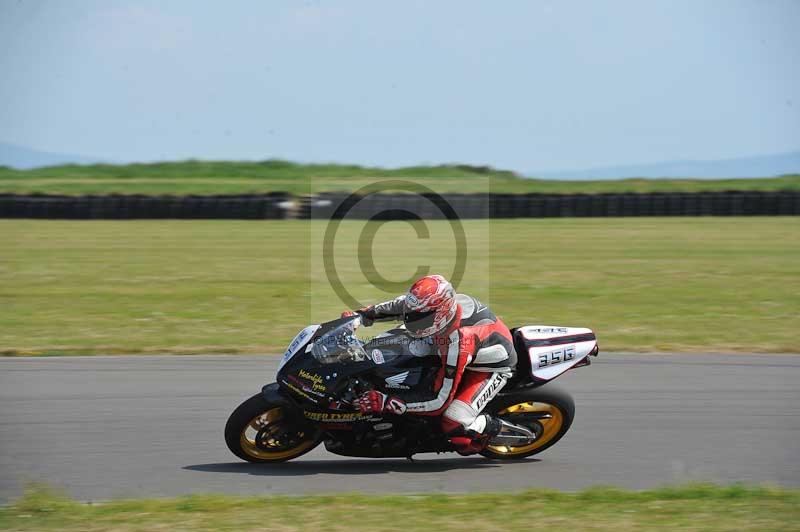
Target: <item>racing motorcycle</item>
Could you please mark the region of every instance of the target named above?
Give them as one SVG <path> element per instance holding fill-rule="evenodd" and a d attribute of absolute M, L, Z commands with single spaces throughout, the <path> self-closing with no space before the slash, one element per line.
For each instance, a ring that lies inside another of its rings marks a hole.
<path fill-rule="evenodd" d="M 357 315 L 305 327 L 292 341 L 280 361 L 275 382 L 264 386 L 261 392 L 246 400 L 230 415 L 225 428 L 225 441 L 235 455 L 249 462 L 272 463 L 295 459 L 323 443 L 328 452 L 351 457 L 410 457 L 417 453 L 455 451 L 441 429 L 438 417 L 381 413 L 362 414 L 354 405 L 355 399 L 372 388 L 390 394 L 430 383 L 439 369 L 440 359 L 430 339 L 414 339 L 402 327 L 380 334 L 368 342 L 361 341 L 356 334 L 361 318 Z M 544 451 L 562 438 L 572 424 L 575 408 L 571 395 L 547 383 L 568 370 L 589 365 L 591 356 L 596 356 L 599 351 L 595 334 L 587 328 L 540 326 L 525 326 L 511 330 L 519 360 L 514 375 L 482 411 L 500 419 L 501 429 L 481 454 L 491 459 L 521 459 Z"/>

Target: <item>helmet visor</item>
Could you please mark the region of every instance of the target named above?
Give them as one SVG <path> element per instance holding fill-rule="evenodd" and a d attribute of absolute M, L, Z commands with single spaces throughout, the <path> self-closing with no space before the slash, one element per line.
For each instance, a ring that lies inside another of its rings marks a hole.
<path fill-rule="evenodd" d="M 418 335 L 421 332 L 431 328 L 434 324 L 436 313 L 434 309 L 429 311 L 405 311 L 403 320 L 407 330 L 414 336 Z"/>

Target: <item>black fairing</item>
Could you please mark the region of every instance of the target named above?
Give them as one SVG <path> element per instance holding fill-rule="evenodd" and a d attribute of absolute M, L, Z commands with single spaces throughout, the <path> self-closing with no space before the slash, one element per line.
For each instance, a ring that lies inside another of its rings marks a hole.
<path fill-rule="evenodd" d="M 357 395 L 369 389 L 378 389 L 389 393 L 416 388 L 432 378 L 438 369 L 440 362 L 436 356 L 426 356 L 434 354 L 433 346 L 414 339 L 402 329 L 396 329 L 380 335 L 363 346 L 371 358 L 361 362 L 322 364 L 305 351 L 307 346 L 329 331 L 346 322 L 348 317 L 323 324 L 320 328 L 299 351 L 278 373 L 277 378 L 280 387 L 291 395 L 301 406 L 340 413 L 345 403 L 347 409 L 352 409 L 348 403 Z M 374 360 L 383 361 L 377 364 Z"/>
<path fill-rule="evenodd" d="M 306 352 L 307 346 L 351 318 L 345 318 L 322 324 L 320 328 L 278 372 L 277 383 L 282 393 L 305 418 L 326 431 L 325 444 L 329 451 L 350 456 L 409 456 L 415 452 L 440 451 L 451 450 L 450 444 L 442 438 L 439 423 L 420 416 L 363 415 L 351 404 L 356 397 L 371 389 L 379 389 L 390 395 L 423 386 L 434 379 L 440 363 L 437 356 L 426 356 L 434 353 L 433 346 L 414 339 L 402 329 L 396 329 L 380 335 L 363 346 L 370 358 L 360 362 L 323 364 Z M 277 391 L 271 387 L 270 393 Z"/>

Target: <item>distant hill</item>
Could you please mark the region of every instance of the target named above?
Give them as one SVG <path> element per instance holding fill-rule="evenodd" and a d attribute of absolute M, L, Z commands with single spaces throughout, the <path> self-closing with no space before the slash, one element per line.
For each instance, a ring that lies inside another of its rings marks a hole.
<path fill-rule="evenodd" d="M 800 150 L 787 153 L 719 160 L 701 161 L 692 160 L 663 162 L 651 164 L 599 167 L 590 169 L 546 172 L 533 172 L 529 176 L 545 179 L 583 180 L 641 178 L 685 178 L 708 179 L 763 177 L 776 176 L 800 173 Z"/>
<path fill-rule="evenodd" d="M 254 162 L 216 161 L 190 161 L 116 165 L 105 164 L 83 165 L 63 165 L 23 170 L 0 167 L 0 193 L 101 194 L 248 194 L 280 191 L 300 195 L 323 191 L 353 191 L 385 181 L 410 180 L 437 192 L 480 193 L 562 193 L 689 192 L 735 190 L 800 190 L 800 175 L 765 178 L 723 179 L 649 179 L 547 180 L 522 178 L 512 172 L 483 167 L 459 165 L 422 166 L 390 169 L 330 164 L 302 164 L 278 160 Z"/>
<path fill-rule="evenodd" d="M 101 159 L 71 154 L 56 153 L 41 151 L 7 143 L 0 142 L 0 166 L 5 166 L 18 169 L 25 169 L 66 164 L 90 164 L 103 162 Z"/>
<path fill-rule="evenodd" d="M 695 160 L 669 161 L 650 164 L 609 166 L 584 169 L 535 172 L 527 173 L 526 177 L 550 180 L 605 180 L 638 178 L 709 179 L 758 178 L 800 174 L 800 151 L 786 153 L 718 160 Z M 64 165 L 72 166 L 76 165 L 113 164 L 113 161 L 81 155 L 47 152 L 0 141 L 0 166 L 23 170 Z M 337 168 L 333 173 L 344 177 L 364 173 L 389 175 L 414 173 L 418 175 L 428 173 L 432 176 L 447 173 L 451 178 L 463 173 L 490 176 L 501 175 L 505 178 L 521 176 L 516 173 L 489 168 L 464 165 L 441 165 L 437 167 L 417 167 L 390 169 L 375 168 L 371 169 L 350 165 L 305 165 L 308 169 Z M 214 166 L 216 171 L 223 170 L 220 166 L 237 167 L 260 164 L 255 162 L 232 162 L 227 164 L 213 161 L 194 161 L 190 163 L 158 163 L 130 165 L 126 168 L 158 170 L 189 170 L 190 175 L 196 173 L 196 165 Z M 105 167 L 103 173 L 109 174 L 120 173 Z M 283 166 L 280 173 L 296 173 Z M 304 165 L 286 163 L 294 170 Z M 82 173 L 96 173 L 87 168 Z M 116 166 L 124 173 L 125 166 Z"/>

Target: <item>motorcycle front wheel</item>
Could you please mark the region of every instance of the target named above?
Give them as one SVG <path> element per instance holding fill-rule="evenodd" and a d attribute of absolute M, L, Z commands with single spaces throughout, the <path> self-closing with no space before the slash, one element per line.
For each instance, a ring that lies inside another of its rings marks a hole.
<path fill-rule="evenodd" d="M 320 443 L 320 433 L 307 425 L 303 419 L 294 419 L 290 412 L 283 406 L 269 403 L 263 394 L 257 394 L 239 405 L 230 416 L 225 427 L 225 438 L 228 448 L 238 457 L 252 463 L 275 463 L 294 459 L 310 451 Z"/>
<path fill-rule="evenodd" d="M 522 459 L 539 453 L 557 443 L 566 433 L 574 419 L 575 408 L 573 398 L 566 392 L 551 385 L 546 387 L 523 390 L 498 397 L 489 404 L 485 412 L 511 423 L 526 427 L 538 437 L 531 443 L 517 446 L 507 445 L 489 445 L 481 454 L 486 457 L 496 459 Z"/>

